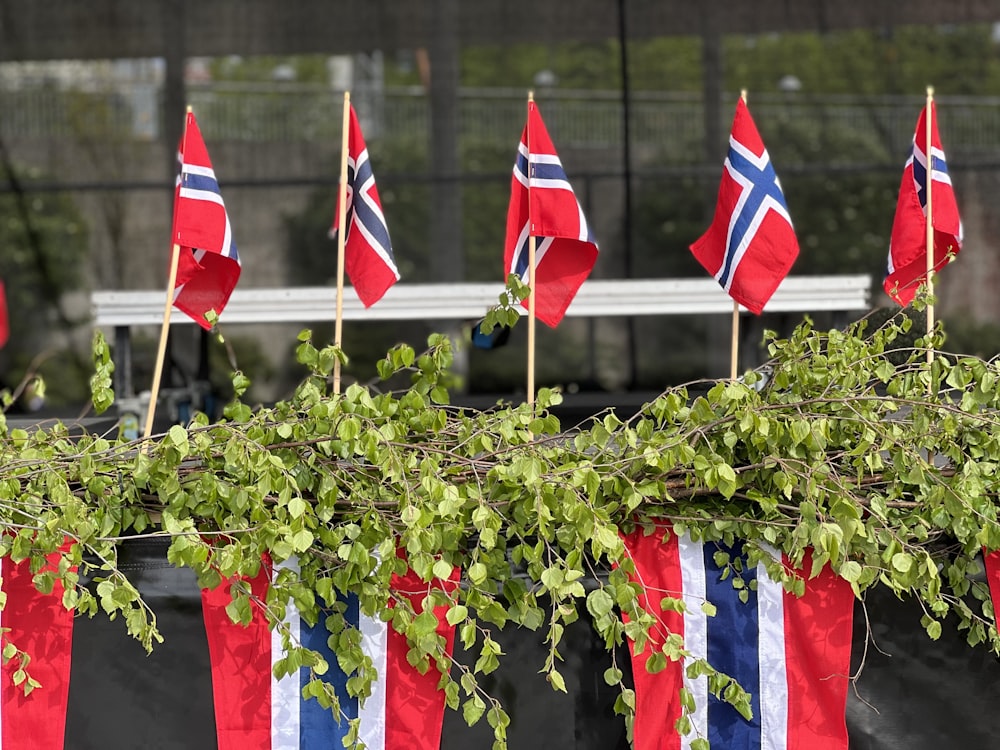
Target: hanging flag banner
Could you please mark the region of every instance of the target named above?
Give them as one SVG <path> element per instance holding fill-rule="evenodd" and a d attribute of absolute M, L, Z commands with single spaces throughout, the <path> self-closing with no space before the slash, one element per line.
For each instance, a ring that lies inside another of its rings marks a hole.
<path fill-rule="evenodd" d="M 276 680 L 271 669 L 283 653 L 280 627 L 270 631 L 264 612 L 256 606 L 249 626 L 231 623 L 225 607 L 232 601 L 229 580 L 212 590 L 202 589 L 202 601 L 211 664 L 219 750 L 323 750 L 342 747 L 352 719 L 359 719 L 359 738 L 369 750 L 439 750 L 445 704 L 445 692 L 438 690 L 439 672 L 433 665 L 423 675 L 407 661 L 408 644 L 406 638 L 380 619 L 362 613 L 355 595 L 341 595 L 348 624 L 360 633 L 363 651 L 371 658 L 378 677 L 363 703 L 347 692 L 348 675 L 341 667 L 328 642 L 330 635 L 322 619 L 313 626 L 303 619 L 292 602 L 287 605 L 284 624 L 294 641 L 321 654 L 330 668 L 320 679 L 335 687 L 343 714 L 340 721 L 314 699 L 303 700 L 302 689 L 312 676 L 305 666 L 296 673 Z M 393 590 L 409 599 L 419 615 L 430 585 L 411 574 L 394 578 Z M 283 567 L 297 573 L 297 561 L 292 559 L 278 566 L 262 565 L 259 575 L 249 581 L 253 598 L 265 602 L 270 583 Z M 448 654 L 454 646 L 454 629 L 445 622 L 446 607 L 435 607 L 439 634 L 444 637 Z"/>
<path fill-rule="evenodd" d="M 644 588 L 641 604 L 657 621 L 642 652 L 630 641 L 635 689 L 634 750 L 678 750 L 689 748 L 695 739 L 708 739 L 712 748 L 765 748 L 775 750 L 848 750 L 845 712 L 849 678 L 854 596 L 849 584 L 827 569 L 805 583 L 805 595 L 798 597 L 770 578 L 762 564 L 750 568 L 741 544 L 700 543 L 661 526 L 647 537 L 640 528 L 623 539 L 635 567 L 634 580 Z M 660 648 L 671 633 L 681 636 L 686 650 L 737 681 L 750 695 L 752 716 L 748 721 L 731 705 L 709 693 L 707 676 L 689 678 L 685 671 L 686 659 L 668 663 L 664 670 L 650 674 L 645 667 L 651 653 Z M 680 688 L 688 689 L 695 702 L 691 733 L 681 737 L 674 725 L 681 716 Z M 684 613 L 661 607 L 667 596 L 684 602 Z M 737 576 L 743 585 L 733 586 Z"/>
<path fill-rule="evenodd" d="M 61 750 L 65 745 L 65 732 L 68 702 L 74 611 L 65 609 L 62 602 L 63 588 L 58 579 L 51 593 L 43 594 L 35 588 L 29 560 L 14 563 L 9 556 L 0 561 L 1 590 L 6 598 L 0 617 L 3 645 L 11 643 L 30 657 L 25 671 L 41 685 L 25 695 L 25 684 L 14 684 L 14 673 L 22 667 L 20 659 L 16 656 L 3 665 L 0 681 L 0 750 Z M 48 569 L 56 570 L 61 554 L 54 553 L 48 557 Z"/>

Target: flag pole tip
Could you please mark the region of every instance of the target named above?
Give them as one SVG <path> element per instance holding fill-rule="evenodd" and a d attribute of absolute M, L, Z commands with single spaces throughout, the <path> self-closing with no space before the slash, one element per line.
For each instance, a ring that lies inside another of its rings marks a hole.
<path fill-rule="evenodd" d="M 929 97 L 933 97 L 934 93 L 934 87 L 929 85 L 926 90 Z"/>
<path fill-rule="evenodd" d="M 748 93 L 746 88 L 741 88 L 740 93 L 740 98 L 743 102 L 745 105 L 747 101 L 747 93 Z"/>
<path fill-rule="evenodd" d="M 528 94 L 528 101 L 533 103 L 534 99 L 534 91 L 529 89 Z"/>
<path fill-rule="evenodd" d="M 349 101 L 350 99 L 350 92 L 349 90 L 345 90 L 344 94 L 344 98 L 345 102 Z"/>
<path fill-rule="evenodd" d="M 190 104 L 186 106 L 186 113 L 189 114 L 193 113 L 193 109 L 191 105 Z"/>

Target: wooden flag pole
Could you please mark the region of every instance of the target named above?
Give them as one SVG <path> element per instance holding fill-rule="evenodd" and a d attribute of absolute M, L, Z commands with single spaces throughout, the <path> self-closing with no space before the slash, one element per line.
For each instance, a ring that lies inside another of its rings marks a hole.
<path fill-rule="evenodd" d="M 928 85 L 925 109 L 925 136 L 926 180 L 926 253 L 927 292 L 931 299 L 928 303 L 926 310 L 927 348 L 927 361 L 928 367 L 933 363 L 934 349 L 932 342 L 932 332 L 934 327 L 933 280 L 933 273 L 935 264 L 934 253 L 934 232 L 932 202 L 933 162 L 934 158 L 932 153 L 933 87 Z M 927 381 L 930 389 L 930 380 Z"/>
<path fill-rule="evenodd" d="M 152 434 L 155 413 L 161 382 L 162 371 L 164 366 L 175 287 L 179 262 L 180 246 L 177 242 L 173 242 L 170 266 L 169 270 L 163 319 L 152 383 L 149 403 L 147 407 L 142 450 L 146 450 L 146 442 Z M 181 141 L 183 154 L 186 136 L 188 116 L 192 113 L 192 108 L 188 105 L 185 115 L 185 125 Z"/>
<path fill-rule="evenodd" d="M 734 298 L 733 303 L 731 330 L 731 348 L 730 371 L 730 379 L 736 380 L 738 376 L 739 342 L 740 322 L 740 315 L 739 304 Z M 745 105 L 747 102 L 747 89 L 741 89 L 740 97 Z"/>
<path fill-rule="evenodd" d="M 535 399 L 535 344 L 536 324 L 535 301 L 536 273 L 536 239 L 533 233 L 530 205 L 530 189 L 532 169 L 531 158 L 530 125 L 526 128 L 527 148 L 527 168 L 529 203 L 529 236 L 528 249 L 529 253 L 528 262 L 529 275 L 528 322 L 527 399 L 528 404 L 533 408 Z M 529 120 L 530 124 L 530 106 L 533 101 L 533 91 L 529 91 L 528 98 Z"/>
<path fill-rule="evenodd" d="M 143 440 L 147 440 L 151 436 L 161 380 L 161 376 L 165 361 L 166 348 L 169 334 L 170 320 L 180 254 L 180 244 L 173 243 L 166 298 L 157 356 L 154 371 L 149 404 L 148 403 Z"/>
<path fill-rule="evenodd" d="M 738 356 L 739 344 L 740 316 L 739 303 L 735 300 L 733 301 L 732 322 L 730 377 L 732 380 L 736 380 L 738 376 Z"/>
<path fill-rule="evenodd" d="M 347 205 L 346 205 L 350 115 L 350 92 L 345 90 L 344 97 L 340 175 L 339 185 L 337 247 L 336 306 L 335 321 L 334 346 L 339 349 L 342 345 L 342 329 L 344 282 L 345 249 Z M 335 395 L 340 393 L 341 385 L 341 364 L 339 356 L 335 358 L 333 369 L 333 391 Z"/>

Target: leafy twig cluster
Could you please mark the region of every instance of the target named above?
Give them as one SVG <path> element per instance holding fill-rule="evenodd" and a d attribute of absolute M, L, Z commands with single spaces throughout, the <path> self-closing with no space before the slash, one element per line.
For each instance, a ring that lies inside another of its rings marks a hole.
<path fill-rule="evenodd" d="M 635 699 L 613 657 L 625 636 L 645 648 L 654 617 L 643 611 L 620 534 L 663 522 L 707 541 L 744 540 L 752 561 L 765 560 L 790 589 L 802 591 L 803 581 L 774 562 L 767 549 L 778 548 L 799 564 L 810 554 L 812 573 L 827 564 L 861 596 L 876 584 L 920 601 L 927 635 L 937 638 L 944 618 L 953 616 L 972 644 L 1000 648 L 986 586 L 978 581 L 982 548 L 1000 548 L 996 509 L 999 452 L 997 362 L 937 353 L 928 365 L 925 347 L 942 345 L 941 329 L 910 347 L 893 348 L 910 323 L 901 316 L 870 332 L 863 321 L 844 331 L 815 331 L 807 321 L 789 339 L 768 338 L 772 361 L 742 379 L 670 388 L 626 421 L 609 411 L 569 428 L 548 411 L 561 396 L 543 388 L 537 402 L 473 412 L 448 406 L 450 341 L 433 335 L 424 354 L 402 345 L 389 352 L 379 368 L 384 379 L 409 374 L 410 388 L 384 394 L 356 385 L 334 396 L 328 379 L 339 350 L 315 347 L 308 332 L 302 333 L 296 357 L 312 371 L 289 400 L 256 410 L 239 400 L 249 383 L 237 372 L 234 398 L 217 424 L 200 415 L 145 443 L 54 429 L 9 430 L 0 442 L 1 554 L 31 560 L 43 591 L 61 582 L 65 606 L 124 619 L 128 631 L 150 649 L 160 640 L 155 615 L 117 565 L 117 547 L 125 538 L 168 536 L 170 562 L 194 569 L 202 586 L 256 574 L 265 555 L 278 563 L 295 558 L 298 567 L 282 570 L 264 602 L 253 598 L 247 586 L 233 585 L 232 619 L 245 622 L 259 608 L 278 629 L 290 601 L 309 622 L 325 621 L 341 666 L 354 674 L 349 688 L 363 697 L 375 672 L 344 619 L 341 597 L 352 591 L 365 612 L 382 616 L 410 639 L 412 663 L 439 670 L 448 703 L 472 723 L 485 716 L 502 748 L 509 719 L 500 701 L 481 690 L 476 677 L 495 671 L 503 657 L 494 630 L 509 625 L 543 631 L 548 650 L 542 668 L 553 690 L 567 690 L 560 669 L 563 629 L 585 613 L 613 656 L 606 682 L 621 685 L 618 709 L 627 715 Z M 473 667 L 450 663 L 429 605 L 442 605 L 466 650 L 479 654 Z M 111 356 L 103 337 L 95 336 L 93 398 L 98 411 L 111 406 Z M 748 712 L 745 692 L 709 664 L 695 660 L 688 669 L 709 675 L 714 691 Z M 329 666 L 286 634 L 281 674 L 307 665 L 319 676 Z M 416 612 L 396 582 L 410 569 L 422 582 L 428 606 Z M 681 639 L 660 633 L 653 670 L 685 655 Z M 336 695 L 316 680 L 306 692 L 336 710 Z M 61 563 L 43 570 L 44 556 L 61 550 Z M 458 572 L 460 586 L 445 585 Z"/>

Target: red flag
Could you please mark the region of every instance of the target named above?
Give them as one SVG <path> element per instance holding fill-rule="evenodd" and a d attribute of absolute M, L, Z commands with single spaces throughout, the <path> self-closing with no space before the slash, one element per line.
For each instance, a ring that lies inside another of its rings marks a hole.
<path fill-rule="evenodd" d="M 35 588 L 29 562 L 14 563 L 8 556 L 1 560 L 2 590 L 6 597 L 6 603 L 0 614 L 0 626 L 3 630 L 2 643 L 12 643 L 31 657 L 26 671 L 42 685 L 25 695 L 23 686 L 12 683 L 13 673 L 21 667 L 19 658 L 12 659 L 3 666 L 0 676 L 0 745 L 5 750 L 58 750 L 64 747 L 72 647 L 73 611 L 65 608 L 62 602 L 63 589 L 58 580 L 51 594 L 42 594 Z M 58 566 L 59 553 L 49 556 L 49 570 Z"/>
<path fill-rule="evenodd" d="M 798 255 L 799 247 L 780 184 L 767 151 L 742 97 L 737 103 L 713 221 L 708 230 L 690 248 L 697 259 L 731 297 L 755 314 L 759 314 L 789 271 Z"/>
<path fill-rule="evenodd" d="M 850 667 L 853 597 L 850 585 L 827 568 L 805 583 L 805 593 L 799 598 L 771 579 L 762 564 L 749 568 L 743 546 L 694 541 L 689 535 L 677 536 L 669 528 L 659 527 L 647 537 L 640 528 L 623 539 L 636 568 L 632 578 L 644 587 L 640 605 L 657 620 L 642 652 L 630 641 L 635 687 L 634 750 L 677 750 L 686 747 L 674 725 L 682 714 L 680 688 L 687 688 L 696 704 L 689 717 L 694 732 L 687 739 L 707 738 L 713 747 L 782 747 L 788 750 L 848 750 L 848 738 L 845 716 Z M 735 679 L 750 694 L 752 718 L 747 720 L 729 704 L 711 695 L 706 676 L 691 677 L 685 672 L 686 659 L 668 662 L 664 670 L 651 674 L 645 666 L 652 652 L 661 648 L 670 635 L 683 637 L 683 648 Z M 660 606 L 666 596 L 684 601 L 684 613 Z M 742 569 L 719 564 L 716 553 L 727 552 L 729 561 L 743 560 Z M 743 575 L 745 603 L 730 576 Z M 715 608 L 711 616 L 705 611 L 706 602 Z M 787 569 L 791 570 L 789 560 L 781 558 Z"/>
<path fill-rule="evenodd" d="M 193 113 L 189 111 L 186 116 L 186 125 L 179 152 L 180 170 L 175 191 L 172 242 L 181 247 L 173 304 L 206 330 L 212 327 L 204 316 L 210 311 L 221 314 L 240 276 L 241 267 L 228 216 L 208 153 Z"/>
<path fill-rule="evenodd" d="M 992 602 L 995 610 L 994 614 L 995 620 L 1000 617 L 1000 550 L 988 551 L 984 548 L 983 554 L 986 576 Z"/>
<path fill-rule="evenodd" d="M 394 258 L 387 226 L 383 213 L 363 134 L 353 106 L 350 106 L 346 198 L 347 208 L 346 212 L 347 234 L 345 238 L 344 256 L 345 270 L 362 303 L 368 308 L 379 300 L 400 277 Z M 339 192 L 338 205 L 330 235 L 335 237 L 339 222 Z"/>
<path fill-rule="evenodd" d="M 6 345 L 9 339 L 9 327 L 8 308 L 6 298 L 5 287 L 2 280 L 0 280 L 0 348 Z"/>
<path fill-rule="evenodd" d="M 908 305 L 913 299 L 919 286 L 927 281 L 927 219 L 926 215 L 927 159 L 927 107 L 919 116 L 910 155 L 904 167 L 892 229 L 886 275 L 883 284 L 886 293 L 902 306 Z M 932 178 L 931 199 L 934 253 L 933 268 L 938 271 L 955 257 L 961 248 L 963 232 L 955 195 L 938 131 L 935 106 L 932 100 L 929 104 L 931 116 L 931 138 Z"/>
<path fill-rule="evenodd" d="M 280 630 L 271 631 L 260 608 L 255 606 L 249 627 L 232 624 L 224 609 L 231 600 L 229 581 L 214 589 L 201 591 L 211 666 L 219 750 L 270 750 L 273 746 L 294 750 L 342 747 L 348 728 L 346 720 L 338 723 L 331 712 L 312 699 L 302 700 L 301 690 L 308 671 L 304 666 L 299 672 L 276 681 L 271 674 L 272 665 L 282 654 Z M 358 736 L 369 750 L 439 750 L 446 696 L 437 686 L 441 675 L 433 665 L 423 675 L 406 660 L 409 647 L 406 638 L 380 619 L 363 614 L 355 595 L 340 596 L 348 623 L 360 633 L 363 651 L 370 657 L 379 676 L 363 705 L 346 691 L 347 675 L 341 668 L 328 642 L 329 634 L 322 619 L 314 626 L 301 619 L 293 603 L 288 605 L 284 626 L 292 632 L 293 641 L 322 654 L 330 669 L 321 678 L 335 688 L 346 719 L 360 719 Z M 411 601 L 417 614 L 421 613 L 429 585 L 412 574 L 393 580 L 393 589 Z M 296 570 L 294 559 L 279 566 L 262 565 L 261 572 L 250 582 L 254 597 L 264 601 L 273 577 L 281 566 Z M 446 622 L 447 606 L 433 608 L 449 655 L 454 645 L 454 628 Z M 458 579 L 432 584 L 453 588 Z"/>
<path fill-rule="evenodd" d="M 507 221 L 504 261 L 507 274 L 517 274 L 525 284 L 529 281 L 529 236 L 536 236 L 535 309 L 536 317 L 551 328 L 558 325 L 579 288 L 589 275 L 597 259 L 598 248 L 535 103 L 529 101 L 527 122 L 523 132 L 513 173 Z"/>

